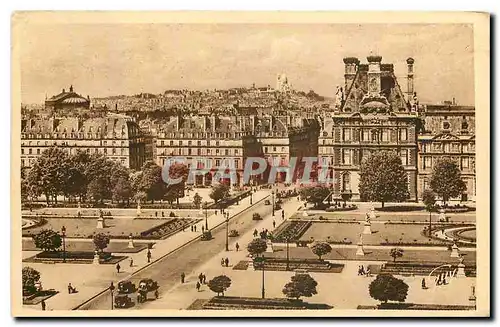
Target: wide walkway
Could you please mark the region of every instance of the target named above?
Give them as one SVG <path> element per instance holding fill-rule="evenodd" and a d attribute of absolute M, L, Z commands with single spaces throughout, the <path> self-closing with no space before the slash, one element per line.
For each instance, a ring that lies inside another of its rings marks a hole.
<path fill-rule="evenodd" d="M 205 218 L 197 224 L 197 232 L 191 232 L 188 228 L 164 240 L 157 241 L 151 252 L 152 260 L 148 264 L 145 250 L 129 255 L 133 262 L 133 266 L 129 267 L 129 258 L 120 262 L 121 270 L 118 274 L 114 265 L 70 264 L 63 264 L 23 263 L 23 267 L 28 266 L 35 268 L 41 273 L 41 281 L 45 289 L 55 289 L 61 292 L 46 301 L 47 308 L 51 310 L 70 310 L 87 300 L 104 289 L 113 281 L 115 285 L 121 280 L 127 279 L 133 274 L 143 269 L 179 247 L 201 236 L 202 227 L 205 223 Z M 228 209 L 232 217 L 250 206 L 250 197 L 241 200 L 238 205 L 233 205 Z M 209 229 L 226 222 L 220 211 L 216 216 L 212 210 L 212 215 L 208 217 Z M 269 196 L 271 190 L 259 190 L 253 194 L 253 205 Z M 70 281 L 79 291 L 75 294 L 67 294 L 67 286 Z M 34 255 L 39 252 L 31 251 L 24 251 L 23 258 Z M 30 308 L 34 306 L 24 306 Z"/>

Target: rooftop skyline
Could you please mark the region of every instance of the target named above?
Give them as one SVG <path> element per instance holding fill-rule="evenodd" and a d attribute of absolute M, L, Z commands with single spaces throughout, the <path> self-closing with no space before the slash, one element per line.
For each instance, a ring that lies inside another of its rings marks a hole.
<path fill-rule="evenodd" d="M 22 103 L 40 103 L 72 84 L 77 92 L 84 96 L 99 97 L 124 94 L 131 95 L 143 92 L 160 93 L 168 89 L 222 89 L 240 87 L 276 85 L 276 75 L 285 73 L 295 89 L 306 91 L 311 89 L 323 96 L 333 97 L 337 85 L 344 86 L 344 56 L 358 57 L 362 63 L 366 63 L 366 56 L 374 54 L 382 55 L 382 63 L 392 63 L 402 91 L 406 93 L 406 58 L 415 58 L 415 89 L 421 102 L 438 103 L 455 97 L 458 104 L 474 105 L 474 67 L 473 30 L 469 25 L 449 24 L 434 25 L 368 24 L 185 24 L 146 24 L 68 25 L 55 24 L 51 25 L 28 25 L 20 39 Z"/>

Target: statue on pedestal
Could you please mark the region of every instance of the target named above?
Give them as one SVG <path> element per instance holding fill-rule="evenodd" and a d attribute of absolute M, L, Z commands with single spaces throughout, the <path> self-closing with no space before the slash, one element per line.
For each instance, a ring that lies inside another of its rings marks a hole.
<path fill-rule="evenodd" d="M 103 216 L 103 212 L 102 209 L 99 209 L 99 218 L 97 220 L 97 224 L 96 228 L 99 229 L 101 229 L 105 228 L 105 221 Z"/>
<path fill-rule="evenodd" d="M 365 219 L 364 225 L 363 234 L 367 235 L 371 235 L 372 234 L 371 227 L 371 220 L 369 215 L 367 212 Z"/>
<path fill-rule="evenodd" d="M 97 250 L 94 251 L 93 264 L 98 265 L 99 263 L 99 255 L 97 251 Z"/>
<path fill-rule="evenodd" d="M 365 255 L 363 247 L 363 236 L 361 233 L 360 237 L 359 242 L 358 240 L 356 255 L 360 256 L 364 256 Z"/>
<path fill-rule="evenodd" d="M 129 237 L 128 248 L 134 248 L 133 237 L 132 238 L 132 233 L 130 233 Z"/>

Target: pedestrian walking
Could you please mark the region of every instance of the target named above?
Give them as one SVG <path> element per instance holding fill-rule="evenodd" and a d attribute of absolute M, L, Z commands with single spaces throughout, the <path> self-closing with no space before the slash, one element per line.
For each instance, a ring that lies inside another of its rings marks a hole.
<path fill-rule="evenodd" d="M 259 236 L 258 235 L 258 233 L 257 229 L 255 229 L 253 235 L 255 237 Z"/>
<path fill-rule="evenodd" d="M 276 226 L 276 223 L 274 219 L 273 221 L 273 228 L 277 227 Z"/>
<path fill-rule="evenodd" d="M 197 230 L 197 226 L 195 224 L 194 226 L 194 232 L 198 231 Z"/>
<path fill-rule="evenodd" d="M 129 262 L 129 266 L 132 267 L 133 267 L 133 259 L 134 258 L 130 257 Z"/>
<path fill-rule="evenodd" d="M 161 215 L 162 213 L 162 217 L 164 217 L 164 212 L 162 210 Z"/>
<path fill-rule="evenodd" d="M 207 275 L 203 274 L 202 283 L 205 284 L 206 284 L 206 276 Z"/>
<path fill-rule="evenodd" d="M 368 267 L 366 271 L 366 275 L 367 277 L 371 277 L 371 271 L 369 267 Z"/>
<path fill-rule="evenodd" d="M 42 299 L 41 304 L 42 311 L 45 311 L 46 309 L 46 304 L 44 300 L 43 301 Z"/>
<path fill-rule="evenodd" d="M 151 260 L 151 253 L 149 249 L 148 248 L 147 255 L 147 260 L 149 264 Z"/>
<path fill-rule="evenodd" d="M 183 271 L 181 274 L 181 283 L 184 283 L 185 281 L 185 274 Z"/>
<path fill-rule="evenodd" d="M 203 283 L 203 275 L 201 272 L 198 277 L 199 278 L 199 282 L 202 283 Z"/>
<path fill-rule="evenodd" d="M 196 288 L 199 293 L 201 285 L 200 282 L 197 282 L 196 284 Z"/>
<path fill-rule="evenodd" d="M 155 211 L 155 217 L 158 217 L 158 213 L 159 212 Z"/>
<path fill-rule="evenodd" d="M 283 209 L 281 215 L 282 216 L 282 220 L 284 220 L 285 216 L 285 213 Z"/>
<path fill-rule="evenodd" d="M 225 260 L 223 257 L 221 260 L 221 266 L 224 266 L 225 264 Z"/>
<path fill-rule="evenodd" d="M 202 232 L 203 234 L 205 229 L 203 225 L 202 227 Z"/>
<path fill-rule="evenodd" d="M 194 231 L 193 226 L 192 224 L 190 228 L 191 230 L 192 233 Z"/>
<path fill-rule="evenodd" d="M 239 245 L 237 242 L 235 245 L 236 251 L 239 251 L 240 246 Z"/>
<path fill-rule="evenodd" d="M 361 265 L 361 272 L 360 270 L 361 274 L 361 275 L 365 275 L 365 270 L 363 265 Z"/>
<path fill-rule="evenodd" d="M 229 260 L 226 256 L 225 261 L 226 268 L 227 266 L 228 268 Z"/>
<path fill-rule="evenodd" d="M 425 278 L 422 278 L 421 287 L 423 289 L 427 289 L 426 285 Z"/>
<path fill-rule="evenodd" d="M 121 272 L 120 271 L 121 266 L 120 266 L 118 262 L 116 266 L 117 273 Z"/>

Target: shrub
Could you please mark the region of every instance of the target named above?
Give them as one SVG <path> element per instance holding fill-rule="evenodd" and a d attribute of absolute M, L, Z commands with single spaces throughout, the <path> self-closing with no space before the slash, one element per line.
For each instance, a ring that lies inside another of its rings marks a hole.
<path fill-rule="evenodd" d="M 224 292 L 231 286 L 231 279 L 228 277 L 224 275 L 220 275 L 220 276 L 215 277 L 208 282 L 208 285 L 209 289 L 216 293 L 217 293 L 218 297 L 222 292 L 222 296 L 224 296 Z"/>
<path fill-rule="evenodd" d="M 302 274 L 298 275 L 292 276 L 291 281 L 285 285 L 282 291 L 288 298 L 293 298 L 298 299 L 303 296 L 307 297 L 311 297 L 313 295 L 317 294 L 316 287 L 318 283 L 308 274 Z"/>
<path fill-rule="evenodd" d="M 409 286 L 403 280 L 395 278 L 391 275 L 383 274 L 378 274 L 376 279 L 371 282 L 369 286 L 369 293 L 371 297 L 382 302 L 387 303 L 388 300 L 395 301 L 404 302 L 407 296 Z"/>
<path fill-rule="evenodd" d="M 36 247 L 41 249 L 45 251 L 53 251 L 59 248 L 62 243 L 62 239 L 60 235 L 56 232 L 48 229 L 43 229 L 38 234 L 31 236 L 34 242 Z"/>
<path fill-rule="evenodd" d="M 36 290 L 35 285 L 40 279 L 40 273 L 36 270 L 30 267 L 23 267 L 22 272 L 22 277 L 23 293 L 25 292 L 29 294 L 33 294 Z"/>

